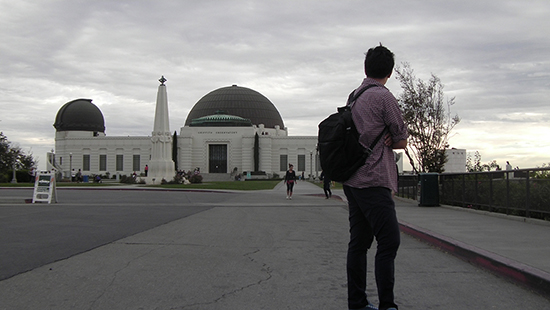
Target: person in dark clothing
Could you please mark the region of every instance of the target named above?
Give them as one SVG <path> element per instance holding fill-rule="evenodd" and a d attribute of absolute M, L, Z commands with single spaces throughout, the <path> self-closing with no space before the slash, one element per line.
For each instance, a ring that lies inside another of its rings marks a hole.
<path fill-rule="evenodd" d="M 407 145 L 408 132 L 396 99 L 385 86 L 393 71 L 394 54 L 383 45 L 368 50 L 365 60 L 365 72 L 367 77 L 363 81 L 360 88 L 370 85 L 377 85 L 362 93 L 352 108 L 352 117 L 360 135 L 359 142 L 365 146 L 369 146 L 379 132 L 388 126 L 389 132 L 383 144 L 376 145 L 367 161 L 351 178 L 344 183 L 344 192 L 348 201 L 350 229 L 350 240 L 348 246 L 347 264 L 348 286 L 348 308 L 366 310 L 398 310 L 394 297 L 395 268 L 394 263 L 400 243 L 400 234 L 392 192 L 397 192 L 397 174 L 393 149 L 404 149 Z M 374 272 L 377 286 L 379 304 L 378 308 L 371 304 L 366 296 L 367 252 L 375 237 L 377 241 Z"/>
<path fill-rule="evenodd" d="M 284 181 L 287 186 L 287 194 L 286 199 L 292 199 L 293 190 L 294 184 L 295 184 L 297 179 L 295 171 L 293 169 L 293 165 L 289 163 L 289 170 L 287 170 L 284 180 Z"/>
<path fill-rule="evenodd" d="M 327 199 L 328 199 L 332 196 L 331 187 L 332 182 L 330 178 L 328 176 L 324 175 L 324 172 L 321 173 L 321 178 L 323 181 L 323 188 L 326 198 Z"/>

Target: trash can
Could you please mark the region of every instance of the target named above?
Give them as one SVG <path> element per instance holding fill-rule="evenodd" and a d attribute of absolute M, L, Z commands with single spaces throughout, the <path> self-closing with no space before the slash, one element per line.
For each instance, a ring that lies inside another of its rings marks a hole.
<path fill-rule="evenodd" d="M 89 181 L 89 176 L 87 175 L 83 175 L 83 181 L 84 183 L 88 183 Z"/>
<path fill-rule="evenodd" d="M 420 173 L 419 175 L 418 192 L 418 196 L 419 206 L 439 206 L 439 194 L 438 173 Z"/>

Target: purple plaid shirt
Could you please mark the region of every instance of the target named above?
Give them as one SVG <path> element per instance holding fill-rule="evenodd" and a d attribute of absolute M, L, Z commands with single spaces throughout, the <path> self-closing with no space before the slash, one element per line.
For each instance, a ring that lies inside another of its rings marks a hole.
<path fill-rule="evenodd" d="M 367 90 L 358 98 L 352 108 L 352 116 L 355 124 L 360 135 L 359 141 L 363 146 L 368 147 L 384 129 L 387 125 L 394 143 L 408 138 L 408 132 L 396 99 L 387 88 L 375 80 L 367 77 L 363 81 L 359 89 L 371 84 L 379 85 Z M 397 169 L 394 156 L 393 149 L 384 144 L 384 138 L 382 138 L 373 149 L 373 153 L 367 159 L 364 165 L 358 169 L 356 173 L 343 184 L 355 188 L 386 187 L 397 193 Z"/>

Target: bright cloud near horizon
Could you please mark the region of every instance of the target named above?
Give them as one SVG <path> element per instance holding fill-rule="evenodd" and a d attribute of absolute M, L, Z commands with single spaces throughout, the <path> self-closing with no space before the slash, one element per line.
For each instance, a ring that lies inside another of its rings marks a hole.
<path fill-rule="evenodd" d="M 45 154 L 55 147 L 55 116 L 63 104 L 78 98 L 91 98 L 104 114 L 107 136 L 146 136 L 151 134 L 158 81 L 162 75 L 166 76 L 171 130 L 179 132 L 194 104 L 210 91 L 235 84 L 256 90 L 272 101 L 279 111 L 291 135 L 316 135 L 318 123 L 344 103 L 348 94 L 364 79 L 363 62 L 365 51 L 381 42 L 395 53 L 397 65 L 408 61 L 419 79 L 428 80 L 432 72 L 442 80 L 446 97 L 456 99 L 451 111 L 461 116 L 461 122 L 452 132 L 450 147 L 480 152 L 483 163 L 495 160 L 503 167 L 508 160 L 514 167 L 531 168 L 550 162 L 550 114 L 548 106 L 550 91 L 550 1 L 405 1 L 246 1 L 242 0 L 226 1 L 79 1 L 75 0 L 15 1 L 0 0 L 0 131 L 26 152 L 32 152 L 41 169 L 45 168 Z M 401 93 L 399 82 L 393 77 L 386 86 L 397 96 Z"/>

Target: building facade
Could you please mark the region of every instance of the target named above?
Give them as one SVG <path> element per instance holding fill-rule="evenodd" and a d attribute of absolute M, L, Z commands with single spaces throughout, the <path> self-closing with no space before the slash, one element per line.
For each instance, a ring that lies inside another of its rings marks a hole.
<path fill-rule="evenodd" d="M 445 150 L 447 157 L 447 161 L 444 166 L 444 172 L 453 173 L 462 173 L 467 172 L 466 164 L 467 154 L 466 149 L 459 149 L 454 148 L 450 149 Z"/>
<path fill-rule="evenodd" d="M 214 90 L 203 97 L 194 105 L 175 140 L 171 140 L 175 166 L 180 170 L 191 170 L 200 169 L 201 174 L 219 179 L 229 179 L 234 173 L 254 172 L 253 175 L 265 175 L 265 177 L 282 176 L 291 162 L 299 173 L 303 172 L 305 176 L 317 176 L 319 172 L 316 149 L 317 136 L 289 136 L 281 115 L 271 101 L 257 91 L 247 88 L 233 85 Z M 48 169 L 55 169 L 62 173 L 64 177 L 70 177 L 72 170 L 76 171 L 80 170 L 85 175 L 127 175 L 144 173 L 146 165 L 150 166 L 152 158 L 152 151 L 155 141 L 155 128 L 151 136 L 106 136 L 103 112 L 89 99 L 77 99 L 67 103 L 58 111 L 54 125 L 56 129 L 55 142 L 55 155 L 48 154 Z M 158 124 L 158 122 L 169 122 L 157 116 L 159 112 L 159 100 L 167 100 L 157 96 L 157 113 L 151 123 L 153 128 L 161 127 L 166 129 L 167 124 Z M 163 80 L 158 93 L 165 85 Z"/>

